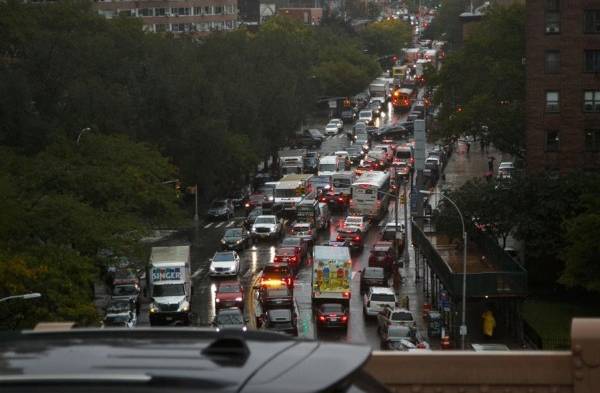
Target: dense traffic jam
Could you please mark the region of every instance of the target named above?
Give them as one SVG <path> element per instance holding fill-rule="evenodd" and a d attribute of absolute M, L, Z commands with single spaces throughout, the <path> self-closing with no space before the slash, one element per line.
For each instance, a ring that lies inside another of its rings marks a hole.
<path fill-rule="evenodd" d="M 254 178 L 251 194 L 243 198 L 214 201 L 208 211 L 209 220 L 231 219 L 237 206 L 244 212 L 243 226 L 226 228 L 208 267 L 210 277 L 215 283 L 213 326 L 217 329 L 266 329 L 298 336 L 298 311 L 294 296 L 295 277 L 304 265 L 311 270 L 311 293 L 314 321 L 318 329 L 347 329 L 351 317 L 349 303 L 353 295 L 362 298 L 364 317 L 376 319 L 383 349 L 405 350 L 429 347 L 417 332 L 415 319 L 411 311 L 402 307 L 392 284 L 397 273 L 404 247 L 405 221 L 388 217 L 388 203 L 400 197 L 401 189 L 413 178 L 415 145 L 410 140 L 414 122 L 431 114 L 427 95 L 418 98 L 417 90 L 423 83 L 424 67 L 435 66 L 443 51 L 443 43 L 422 42 L 420 48 L 408 48 L 390 71 L 374 81 L 366 93 L 344 100 L 341 119 L 332 118 L 323 130 L 302 130 L 290 149 L 280 150 L 276 173 L 261 173 Z M 172 324 L 187 324 L 191 322 L 190 305 L 192 293 L 189 246 L 153 247 L 146 276 L 148 296 L 152 299 L 149 309 L 151 325 Z M 135 307 L 139 307 L 140 277 L 134 271 L 115 276 L 113 297 L 104 324 L 108 326 L 135 326 Z M 254 281 L 249 291 L 245 290 L 240 280 L 240 254 L 260 242 L 275 244 L 275 253 Z M 442 169 L 448 152 L 444 147 L 429 152 L 424 173 L 434 184 Z M 368 266 L 360 270 L 360 294 L 351 293 L 352 255 L 369 252 Z M 327 136 L 337 136 L 343 133 L 352 143 L 347 149 L 324 153 L 315 150 Z M 409 113 L 406 121 L 378 127 L 374 120 L 387 114 L 388 103 L 396 111 Z M 335 229 L 335 236 L 329 241 L 319 243 L 319 233 L 329 233 L 332 213 L 341 214 L 344 222 Z M 370 231 L 378 231 L 378 240 L 365 252 L 365 238 Z"/>

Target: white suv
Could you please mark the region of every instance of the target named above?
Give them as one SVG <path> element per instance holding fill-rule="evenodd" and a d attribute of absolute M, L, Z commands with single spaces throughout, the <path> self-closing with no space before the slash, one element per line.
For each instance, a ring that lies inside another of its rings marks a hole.
<path fill-rule="evenodd" d="M 386 287 L 371 287 L 368 292 L 364 295 L 363 302 L 363 311 L 366 316 L 376 316 L 387 307 L 393 309 L 396 307 L 397 299 L 393 289 Z"/>
<path fill-rule="evenodd" d="M 252 226 L 251 230 L 251 234 L 254 239 L 271 239 L 280 238 L 282 233 L 282 226 L 280 220 L 274 215 L 259 215 L 255 220 Z"/>

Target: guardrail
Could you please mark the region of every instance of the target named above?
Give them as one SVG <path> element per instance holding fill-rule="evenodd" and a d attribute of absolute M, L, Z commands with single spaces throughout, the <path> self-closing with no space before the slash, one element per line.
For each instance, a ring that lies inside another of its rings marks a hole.
<path fill-rule="evenodd" d="M 387 386 L 392 392 L 440 392 L 490 392 L 552 392 L 595 393 L 600 391 L 600 319 L 574 319 L 572 323 L 571 344 L 571 351 L 519 351 L 497 352 L 435 351 L 431 352 L 387 352 L 375 351 L 363 369 Z"/>
<path fill-rule="evenodd" d="M 490 256 L 490 261 L 500 270 L 495 272 L 467 273 L 467 297 L 502 296 L 500 297 L 515 296 L 521 297 L 527 295 L 527 273 L 525 269 L 504 253 L 499 253 L 494 247 L 499 248 L 498 244 L 493 244 L 489 241 L 484 242 L 482 235 L 472 239 L 479 247 L 483 243 L 483 251 Z M 460 297 L 462 286 L 462 273 L 453 272 L 446 262 L 415 221 L 412 221 L 412 239 L 419 251 L 427 260 L 427 264 L 440 280 L 451 295 Z"/>

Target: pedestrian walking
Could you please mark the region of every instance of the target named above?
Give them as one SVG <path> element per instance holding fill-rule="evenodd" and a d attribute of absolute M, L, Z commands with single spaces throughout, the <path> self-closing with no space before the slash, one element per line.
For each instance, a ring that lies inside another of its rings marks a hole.
<path fill-rule="evenodd" d="M 489 157 L 488 158 L 488 171 L 493 173 L 494 169 L 494 165 L 495 157 L 491 156 Z"/>
<path fill-rule="evenodd" d="M 466 144 L 466 151 L 468 155 L 470 151 L 470 146 L 471 146 L 470 142 L 467 141 Z"/>
<path fill-rule="evenodd" d="M 488 340 L 492 338 L 494 333 L 494 330 L 496 326 L 496 322 L 492 312 L 490 310 L 486 310 L 482 315 L 483 323 L 483 334 L 485 339 Z"/>
<path fill-rule="evenodd" d="M 399 294 L 400 290 L 401 282 L 402 280 L 400 272 L 398 268 L 396 266 L 394 269 L 393 280 L 393 284 L 396 294 Z"/>

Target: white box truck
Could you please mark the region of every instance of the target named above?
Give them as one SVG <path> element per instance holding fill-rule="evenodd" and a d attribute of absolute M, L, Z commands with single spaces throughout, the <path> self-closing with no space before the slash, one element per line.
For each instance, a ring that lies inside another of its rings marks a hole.
<path fill-rule="evenodd" d="M 153 247 L 151 252 L 148 275 L 148 292 L 152 300 L 150 305 L 149 316 L 151 325 L 166 324 L 189 324 L 191 320 L 191 301 L 192 289 L 190 251 L 190 246 L 171 246 L 167 247 Z"/>
<path fill-rule="evenodd" d="M 312 293 L 312 299 L 313 303 L 335 302 L 341 302 L 347 306 L 351 297 L 352 263 L 349 248 L 341 246 L 315 246 L 313 252 Z"/>

